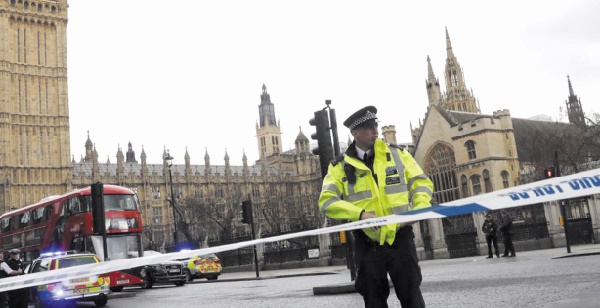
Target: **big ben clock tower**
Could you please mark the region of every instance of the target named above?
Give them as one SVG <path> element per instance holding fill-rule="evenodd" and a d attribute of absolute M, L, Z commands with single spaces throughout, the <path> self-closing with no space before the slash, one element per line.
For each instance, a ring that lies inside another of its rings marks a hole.
<path fill-rule="evenodd" d="M 67 84 L 67 41 L 66 34 L 68 5 L 66 0 L 0 0 L 0 213 L 34 203 L 49 195 L 61 194 L 70 189 L 71 175 L 69 120 Z"/>

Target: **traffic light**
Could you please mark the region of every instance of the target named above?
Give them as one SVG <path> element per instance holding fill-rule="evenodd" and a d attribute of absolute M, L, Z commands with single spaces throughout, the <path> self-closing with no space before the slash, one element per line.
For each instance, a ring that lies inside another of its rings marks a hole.
<path fill-rule="evenodd" d="M 91 196 L 92 208 L 93 230 L 96 233 L 105 233 L 106 224 L 105 221 L 105 215 L 103 197 L 103 184 L 99 182 L 91 185 Z"/>
<path fill-rule="evenodd" d="M 554 167 L 549 167 L 544 170 L 544 177 L 547 178 L 551 178 L 556 177 L 556 172 Z"/>
<path fill-rule="evenodd" d="M 316 127 L 316 132 L 311 135 L 312 140 L 317 140 L 318 146 L 312 149 L 312 154 L 319 155 L 320 159 L 321 171 L 323 179 L 327 173 L 327 169 L 330 163 L 333 159 L 333 148 L 331 138 L 329 123 L 329 119 L 327 110 L 321 110 L 314 112 L 314 118 L 310 119 L 309 124 Z"/>
<path fill-rule="evenodd" d="M 252 209 L 252 204 L 251 200 L 245 200 L 247 201 L 242 201 L 242 217 L 241 222 L 245 224 L 251 224 L 253 220 Z"/>

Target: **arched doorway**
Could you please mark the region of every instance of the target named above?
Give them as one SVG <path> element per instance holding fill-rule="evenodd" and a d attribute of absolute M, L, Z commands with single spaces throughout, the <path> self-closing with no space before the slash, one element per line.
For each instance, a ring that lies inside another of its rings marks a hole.
<path fill-rule="evenodd" d="M 455 171 L 456 164 L 454 152 L 451 146 L 445 143 L 439 142 L 432 147 L 426 156 L 424 165 L 426 174 L 430 177 L 434 184 L 433 202 L 436 204 L 441 203 L 446 203 L 460 198 L 459 185 Z M 477 231 L 471 214 L 467 214 L 442 219 L 443 230 L 445 235 L 445 239 L 449 254 L 451 258 L 476 255 L 477 251 L 476 241 Z M 424 246 L 427 258 L 433 258 L 433 249 L 431 241 L 430 228 L 430 221 L 421 221 L 420 225 L 423 236 Z"/>

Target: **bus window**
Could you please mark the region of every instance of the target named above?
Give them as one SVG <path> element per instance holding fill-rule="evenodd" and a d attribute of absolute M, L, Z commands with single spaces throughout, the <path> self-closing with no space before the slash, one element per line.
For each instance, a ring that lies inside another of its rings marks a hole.
<path fill-rule="evenodd" d="M 104 195 L 104 201 L 105 211 L 134 210 L 138 209 L 136 200 L 134 195 Z"/>
<path fill-rule="evenodd" d="M 127 236 L 115 236 L 107 237 L 107 241 L 108 255 L 109 259 L 114 260 L 119 259 L 134 258 L 139 256 L 139 251 L 142 249 L 139 245 L 137 236 L 133 235 L 129 235 Z M 103 247 L 102 236 L 90 236 L 91 241 L 94 248 L 94 251 L 99 259 L 104 260 L 104 251 Z M 90 246 L 86 248 L 90 251 Z"/>
<path fill-rule="evenodd" d="M 20 220 L 19 228 L 22 228 L 30 225 L 31 219 L 31 214 L 30 212 L 26 212 L 19 215 L 19 222 Z"/>
<path fill-rule="evenodd" d="M 6 232 L 10 231 L 10 222 L 11 218 L 9 217 L 2 219 L 1 223 L 0 221 L 0 227 L 1 225 L 2 232 Z"/>
<path fill-rule="evenodd" d="M 45 221 L 44 218 L 44 213 L 47 208 L 39 208 L 33 211 L 33 224 L 37 224 Z"/>
<path fill-rule="evenodd" d="M 81 211 L 82 212 L 90 212 L 91 210 L 91 196 L 87 195 L 89 196 L 80 196 L 78 197 L 80 205 Z"/>
<path fill-rule="evenodd" d="M 69 199 L 67 202 L 67 211 L 68 215 L 70 215 L 77 214 L 82 212 L 81 209 L 80 202 L 79 198 L 75 197 L 76 198 Z"/>
<path fill-rule="evenodd" d="M 19 228 L 20 221 L 19 218 L 21 217 L 17 216 L 14 216 L 16 217 L 11 217 L 10 224 L 11 231 L 20 229 Z"/>

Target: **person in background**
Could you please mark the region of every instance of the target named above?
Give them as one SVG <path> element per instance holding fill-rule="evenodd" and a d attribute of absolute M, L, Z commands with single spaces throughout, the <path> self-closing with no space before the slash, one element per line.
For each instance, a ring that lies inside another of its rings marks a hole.
<path fill-rule="evenodd" d="M 497 257 L 500 258 L 498 246 L 497 241 L 497 234 L 498 226 L 489 212 L 485 216 L 486 218 L 482 226 L 482 231 L 485 235 L 488 248 L 488 255 L 487 259 L 493 258 L 492 249 L 493 244 L 494 251 Z"/>
<path fill-rule="evenodd" d="M 336 157 L 328 167 L 328 172 L 324 179 L 319 201 L 319 208 L 328 218 L 355 221 L 397 214 L 430 207 L 434 188 L 432 182 L 425 174 L 409 152 L 400 146 L 384 143 L 378 136 L 377 109 L 373 106 L 368 106 L 352 114 L 343 124 L 350 129 L 354 140 L 343 155 Z M 388 273 L 393 283 L 396 295 L 403 308 L 420 308 L 425 306 L 420 287 L 422 277 L 415 245 L 413 231 L 411 225 L 392 224 L 379 227 L 367 228 L 355 231 L 355 260 L 358 271 L 355 281 L 356 290 L 363 296 L 365 307 L 388 307 L 387 301 L 390 291 L 388 283 Z"/>
<path fill-rule="evenodd" d="M 0 279 L 3 278 L 8 277 L 8 275 L 2 267 L 5 262 L 3 253 L 1 256 L 0 254 Z M 0 308 L 6 308 L 7 296 L 6 292 L 0 292 Z"/>
<path fill-rule="evenodd" d="M 511 233 L 512 225 L 512 217 L 504 210 L 501 211 L 502 218 L 502 222 L 499 230 L 502 232 L 504 243 L 505 249 L 502 257 L 516 257 L 516 256 L 512 240 L 512 231 Z"/>
<path fill-rule="evenodd" d="M 20 249 L 13 249 L 9 251 L 11 257 L 5 262 L 0 265 L 2 270 L 8 276 L 15 276 L 24 274 L 22 260 L 18 257 L 20 257 Z M 8 301 L 9 305 L 9 308 L 28 308 L 28 299 L 29 289 L 27 288 L 19 289 L 7 291 L 9 299 Z"/>

